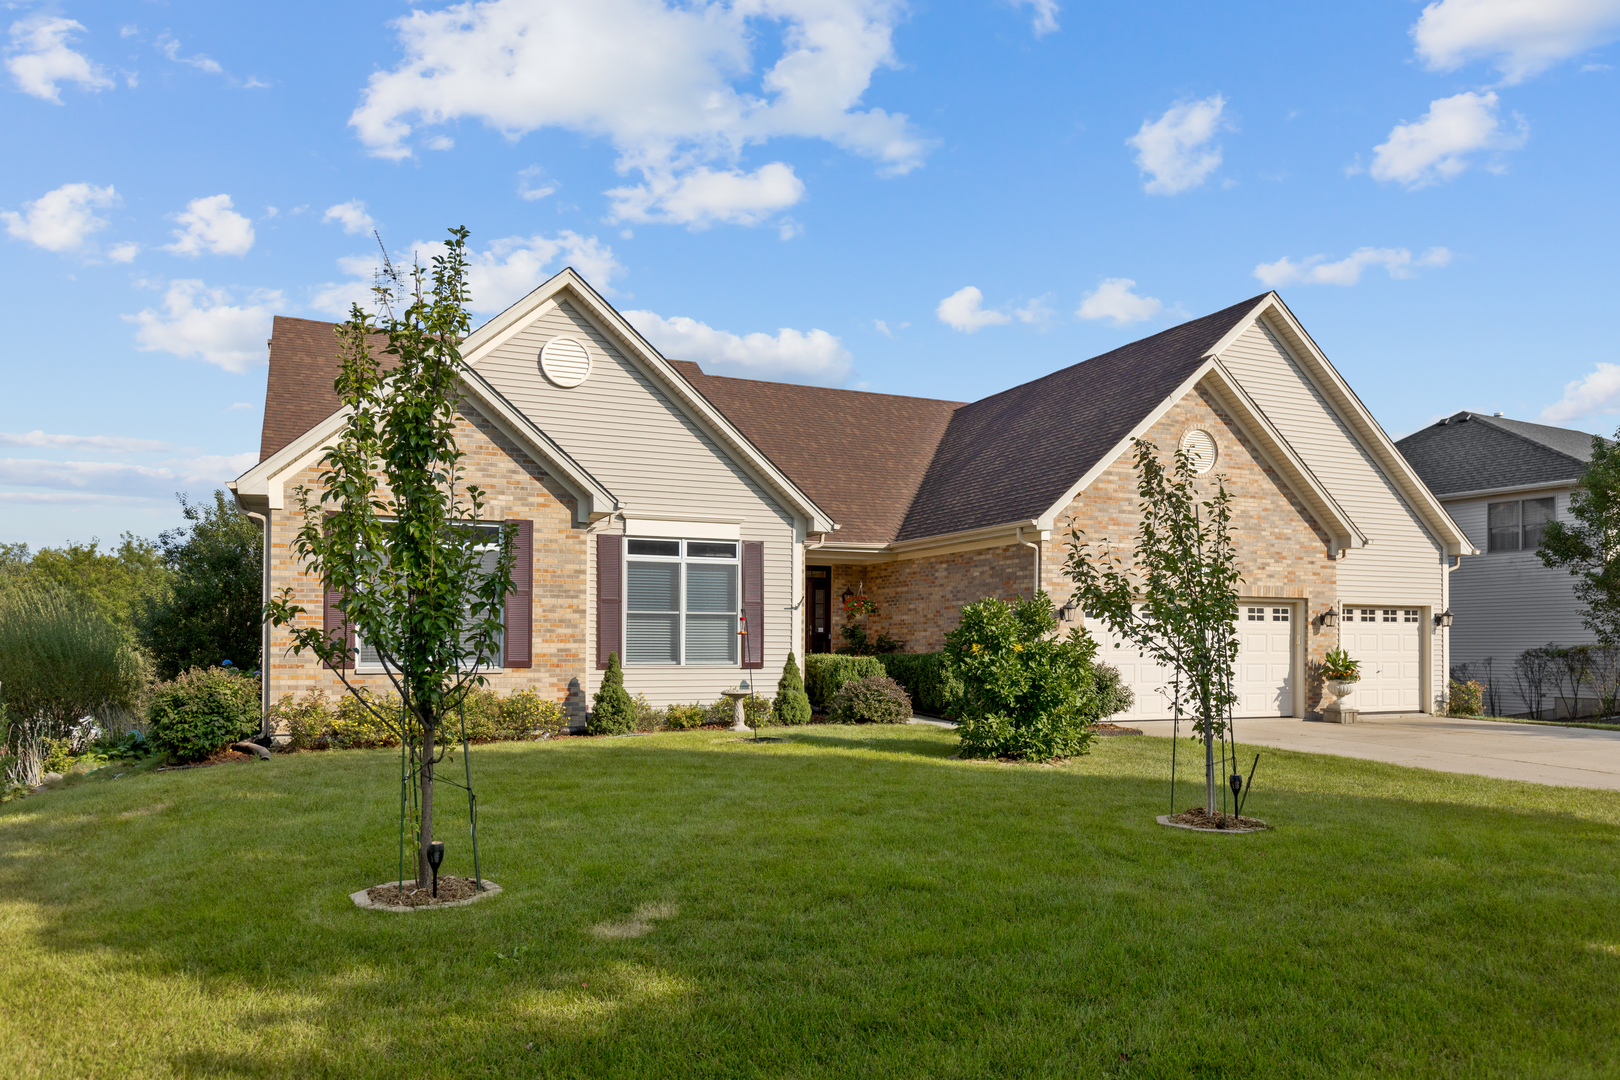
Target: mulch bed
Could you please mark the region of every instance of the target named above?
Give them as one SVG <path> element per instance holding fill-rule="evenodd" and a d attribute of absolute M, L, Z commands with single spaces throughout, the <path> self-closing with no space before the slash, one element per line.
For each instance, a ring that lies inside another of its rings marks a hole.
<path fill-rule="evenodd" d="M 1139 735 L 1143 734 L 1143 730 L 1106 722 L 1090 725 L 1088 731 L 1100 736 Z"/>
<path fill-rule="evenodd" d="M 1204 807 L 1200 806 L 1179 813 L 1168 818 L 1172 823 L 1206 829 L 1242 828 L 1253 829 L 1268 829 L 1272 827 L 1260 819 L 1238 816 L 1234 814 L 1207 813 Z"/>
<path fill-rule="evenodd" d="M 216 765 L 235 762 L 251 762 L 257 760 L 256 756 L 232 750 L 221 750 L 216 752 L 206 760 L 190 764 L 160 766 L 156 771 L 161 772 L 210 767 Z"/>
<path fill-rule="evenodd" d="M 433 896 L 432 887 L 417 888 L 414 882 L 408 882 L 403 885 L 391 884 L 373 887 L 367 890 L 367 896 L 375 903 L 398 907 L 422 907 L 469 899 L 478 893 L 475 880 L 442 874 L 438 880 L 438 897 Z"/>

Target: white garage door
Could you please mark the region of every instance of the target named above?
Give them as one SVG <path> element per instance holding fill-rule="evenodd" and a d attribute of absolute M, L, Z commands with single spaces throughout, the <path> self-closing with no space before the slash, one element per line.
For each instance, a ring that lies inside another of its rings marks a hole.
<path fill-rule="evenodd" d="M 1239 701 L 1233 713 L 1236 717 L 1287 716 L 1293 714 L 1293 634 L 1297 618 L 1293 605 L 1241 603 L 1239 610 L 1239 654 L 1234 674 Z M 1114 636 L 1103 624 L 1088 619 L 1087 630 L 1099 643 L 1098 659 L 1120 669 L 1123 681 L 1134 691 L 1135 701 L 1130 711 L 1111 718 L 1115 721 L 1171 719 L 1172 714 L 1169 695 L 1170 672 L 1141 655 L 1130 643 Z"/>
<path fill-rule="evenodd" d="M 1360 678 L 1349 702 L 1362 712 L 1420 712 L 1420 646 L 1421 608 L 1347 606 L 1341 621 L 1341 644 L 1352 657 L 1360 662 Z"/>

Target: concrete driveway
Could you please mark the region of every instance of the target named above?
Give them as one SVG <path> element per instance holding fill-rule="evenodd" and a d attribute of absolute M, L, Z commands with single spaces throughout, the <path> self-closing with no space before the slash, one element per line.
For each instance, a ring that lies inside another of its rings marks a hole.
<path fill-rule="evenodd" d="M 1238 743 L 1305 752 L 1331 754 L 1430 769 L 1555 785 L 1620 790 L 1620 732 L 1413 715 L 1363 716 L 1354 726 L 1284 718 L 1240 719 L 1233 722 Z M 1170 736 L 1171 722 L 1132 722 L 1149 735 Z"/>

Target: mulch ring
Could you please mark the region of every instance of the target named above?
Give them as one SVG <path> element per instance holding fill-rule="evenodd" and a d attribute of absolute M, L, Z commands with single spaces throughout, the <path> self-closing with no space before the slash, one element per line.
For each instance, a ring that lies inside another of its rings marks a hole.
<path fill-rule="evenodd" d="M 468 899 L 476 895 L 478 891 L 475 880 L 442 874 L 438 879 L 438 897 L 434 897 L 431 885 L 419 889 L 413 881 L 402 885 L 394 883 L 373 887 L 367 890 L 368 898 L 375 903 L 393 907 L 421 907 L 445 904 Z"/>
<path fill-rule="evenodd" d="M 1201 805 L 1166 818 L 1168 822 L 1197 829 L 1216 830 L 1242 829 L 1247 830 L 1266 830 L 1272 827 L 1262 820 L 1230 814 L 1208 814 Z"/>
<path fill-rule="evenodd" d="M 1088 731 L 1099 736 L 1142 735 L 1144 730 L 1106 722 L 1090 725 Z"/>

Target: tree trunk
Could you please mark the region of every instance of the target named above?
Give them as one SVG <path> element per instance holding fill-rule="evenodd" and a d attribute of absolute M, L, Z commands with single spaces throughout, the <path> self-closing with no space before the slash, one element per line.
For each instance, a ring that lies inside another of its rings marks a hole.
<path fill-rule="evenodd" d="M 437 717 L 423 721 L 422 753 L 420 777 L 420 826 L 416 883 L 418 888 L 430 887 L 433 873 L 428 855 L 433 836 L 432 820 L 433 814 L 433 783 L 434 737 Z"/>

